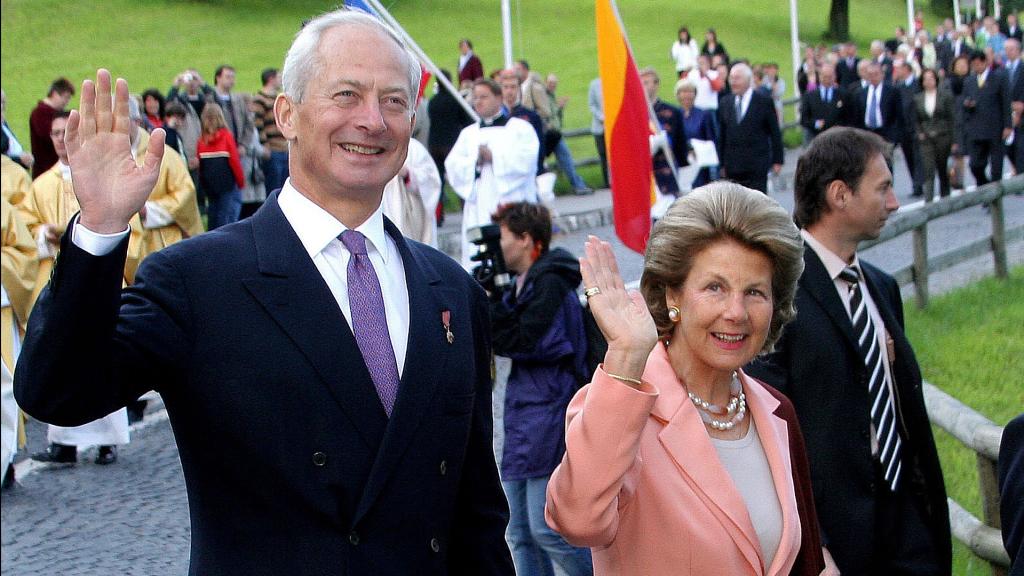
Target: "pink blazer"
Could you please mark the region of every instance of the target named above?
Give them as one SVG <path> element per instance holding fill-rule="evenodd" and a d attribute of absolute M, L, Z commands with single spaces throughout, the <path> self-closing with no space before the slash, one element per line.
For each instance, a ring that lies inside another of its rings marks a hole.
<path fill-rule="evenodd" d="M 644 384 L 639 390 L 611 378 L 599 368 L 592 383 L 577 392 L 567 412 L 566 454 L 549 481 L 545 514 L 549 525 L 575 545 L 592 547 L 596 575 L 648 576 L 689 574 L 770 575 L 789 574 L 801 545 L 801 526 L 796 503 L 786 421 L 772 414 L 779 403 L 761 384 L 741 373 L 741 380 L 748 403 L 748 414 L 753 418 L 768 461 L 783 514 L 782 539 L 771 566 L 766 566 L 744 501 L 720 461 L 695 407 L 690 401 L 670 364 L 664 346 L 654 347 L 643 374 Z"/>

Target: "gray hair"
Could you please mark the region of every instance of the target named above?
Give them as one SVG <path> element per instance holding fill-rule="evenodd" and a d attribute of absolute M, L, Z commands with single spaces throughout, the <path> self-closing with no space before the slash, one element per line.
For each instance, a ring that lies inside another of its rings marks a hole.
<path fill-rule="evenodd" d="M 138 98 L 132 94 L 128 99 L 128 112 L 129 120 L 142 122 L 143 118 Z"/>
<path fill-rule="evenodd" d="M 777 202 L 764 194 L 731 182 L 719 181 L 697 189 L 676 201 L 654 227 L 647 245 L 640 288 L 657 327 L 659 338 L 664 339 L 671 335 L 674 325 L 668 314 L 666 294 L 669 289 L 677 289 L 685 283 L 696 256 L 710 246 L 722 241 L 733 240 L 768 257 L 772 265 L 772 299 L 773 311 L 767 336 L 760 353 L 770 352 L 781 335 L 784 326 L 796 316 L 794 303 L 798 280 L 803 270 L 803 240 L 791 217 Z"/>
<path fill-rule="evenodd" d="M 421 77 L 421 67 L 419 61 L 409 50 L 395 31 L 375 17 L 359 10 L 341 9 L 318 16 L 306 24 L 297 34 L 286 55 L 281 73 L 283 92 L 296 102 L 303 102 L 308 81 L 317 74 L 317 68 L 320 64 L 318 51 L 323 32 L 338 27 L 352 27 L 359 26 L 376 30 L 390 38 L 401 50 L 408 60 L 410 97 L 409 102 L 410 112 L 414 111 Z"/>
<path fill-rule="evenodd" d="M 697 92 L 697 84 L 688 78 L 682 78 L 676 82 L 675 87 L 675 92 L 678 96 L 678 93 L 684 90 L 688 90 L 693 92 Z"/>
<path fill-rule="evenodd" d="M 753 72 L 749 65 L 745 63 L 741 62 L 740 63 L 734 64 L 730 70 L 730 74 L 733 72 L 738 72 L 746 77 L 747 81 L 752 81 L 753 77 Z"/>

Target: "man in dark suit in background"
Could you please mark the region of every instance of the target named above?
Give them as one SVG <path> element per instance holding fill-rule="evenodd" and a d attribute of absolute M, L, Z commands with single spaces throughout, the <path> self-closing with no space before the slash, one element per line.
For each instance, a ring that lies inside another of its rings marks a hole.
<path fill-rule="evenodd" d="M 1024 170 L 1024 145 L 1021 140 L 1024 136 L 1024 127 L 1022 127 L 1021 118 L 1024 113 L 1024 63 L 1021 59 L 1021 42 L 1014 38 L 1008 38 L 1004 45 L 1006 56 L 1003 67 L 1006 74 L 1011 106 L 1011 125 L 1014 131 L 1014 139 L 1011 145 L 1007 147 L 1007 155 L 1012 163 L 1018 175 Z"/>
<path fill-rule="evenodd" d="M 1000 505 L 1000 514 L 1003 530 L 1003 541 L 1011 562 L 1010 576 L 1024 576 L 1024 414 L 1020 414 L 1008 423 L 1004 429 L 1000 445 L 998 464 L 998 475 L 1001 500 Z"/>
<path fill-rule="evenodd" d="M 900 93 L 893 85 L 885 82 L 882 71 L 881 66 L 873 62 L 866 67 L 866 77 L 868 84 L 857 96 L 857 107 L 854 119 L 853 126 L 866 129 L 877 134 L 891 144 L 896 144 L 901 140 L 904 129 L 904 112 Z"/>
<path fill-rule="evenodd" d="M 1002 175 L 1005 150 L 1004 142 L 1011 134 L 1010 92 L 1005 73 L 1000 70 L 990 68 L 986 55 L 980 51 L 975 51 L 970 56 L 971 73 L 964 82 L 963 95 L 964 117 L 964 138 L 967 144 L 970 157 L 970 168 L 978 186 L 1002 179 Z M 986 167 L 991 164 L 990 174 L 986 174 Z"/>
<path fill-rule="evenodd" d="M 721 130 L 718 142 L 718 153 L 722 169 L 721 176 L 755 190 L 767 192 L 767 176 L 769 169 L 778 174 L 783 164 L 782 138 L 772 98 L 752 89 L 752 71 L 746 63 L 738 63 L 733 66 L 729 74 L 729 85 L 733 95 L 721 98 L 718 112 Z"/>
<path fill-rule="evenodd" d="M 951 549 L 945 487 L 923 397 L 921 373 L 904 331 L 902 302 L 896 280 L 857 256 L 858 243 L 879 236 L 888 216 L 899 207 L 893 191 L 888 144 L 877 136 L 854 128 L 837 127 L 818 136 L 799 160 L 794 182 L 796 219 L 805 241 L 805 269 L 797 287 L 797 318 L 787 327 L 774 352 L 752 364 L 749 373 L 778 388 L 793 401 L 807 443 L 816 502 L 824 543 L 843 575 L 950 575 Z"/>
<path fill-rule="evenodd" d="M 847 101 L 848 95 L 835 81 L 835 70 L 832 65 L 827 63 L 819 66 L 817 74 L 819 86 L 815 89 L 804 93 L 801 98 L 800 109 L 800 117 L 802 125 L 811 139 L 831 127 L 845 123 L 848 109 Z"/>
<path fill-rule="evenodd" d="M 136 168 L 128 143 L 127 85 L 119 79 L 112 115 L 109 72 L 83 84 L 81 113 L 73 115 L 66 136 L 81 212 L 70 224 L 51 283 L 38 300 L 25 341 L 15 390 L 20 406 L 41 420 L 67 425 L 83 423 L 126 404 L 151 387 L 162 394 L 173 425 L 189 497 L 192 532 L 190 574 L 300 575 L 332 572 L 359 575 L 513 575 L 513 567 L 504 536 L 508 512 L 492 454 L 490 355 L 487 300 L 482 289 L 449 258 L 429 247 L 405 240 L 380 210 L 382 191 L 406 160 L 420 75 L 419 65 L 392 30 L 365 13 L 342 10 L 314 18 L 300 32 L 286 57 L 283 72 L 284 94 L 275 101 L 275 119 L 290 146 L 290 180 L 253 217 L 154 254 L 141 265 L 134 285 L 120 295 L 130 216 L 138 212 L 154 184 L 163 148 L 163 132 L 155 131 L 142 167 Z"/>
<path fill-rule="evenodd" d="M 894 62 L 892 70 L 893 85 L 899 91 L 902 114 L 901 122 L 903 127 L 898 144 L 902 150 L 908 171 L 912 179 L 912 196 L 919 197 L 923 195 L 920 150 L 919 145 L 915 96 L 921 90 L 910 63 L 901 59 Z"/>
<path fill-rule="evenodd" d="M 857 50 L 857 45 L 851 42 L 847 42 L 841 46 L 841 50 L 840 57 L 836 64 L 836 73 L 838 83 L 842 86 L 846 86 L 852 83 L 859 81 L 859 76 L 857 72 L 857 66 L 861 59 L 856 56 Z"/>

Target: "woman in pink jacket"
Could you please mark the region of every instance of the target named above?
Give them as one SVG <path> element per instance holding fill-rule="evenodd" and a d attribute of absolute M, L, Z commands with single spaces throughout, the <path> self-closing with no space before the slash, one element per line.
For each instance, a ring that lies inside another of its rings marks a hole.
<path fill-rule="evenodd" d="M 596 575 L 743 575 L 820 574 L 824 566 L 803 442 L 792 406 L 782 395 L 744 374 L 741 368 L 760 353 L 770 350 L 793 315 L 796 284 L 803 268 L 801 236 L 787 213 L 767 196 L 732 183 L 717 182 L 678 200 L 657 224 L 648 242 L 640 293 L 625 291 L 610 245 L 591 236 L 580 264 L 589 304 L 609 346 L 602 366 L 571 402 L 567 415 L 566 454 L 548 484 L 546 517 L 550 525 L 572 544 L 592 547 Z"/>

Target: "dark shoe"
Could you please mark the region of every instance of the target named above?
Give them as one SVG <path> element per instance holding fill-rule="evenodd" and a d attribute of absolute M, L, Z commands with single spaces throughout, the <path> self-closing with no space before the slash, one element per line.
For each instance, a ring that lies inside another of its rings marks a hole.
<path fill-rule="evenodd" d="M 56 466 L 67 466 L 74 465 L 77 461 L 77 450 L 75 446 L 62 445 L 55 443 L 51 443 L 47 450 L 32 455 L 31 459 L 39 462 L 52 464 Z"/>
<path fill-rule="evenodd" d="M 117 460 L 117 446 L 100 446 L 95 462 L 97 465 L 107 465 L 115 463 Z"/>
<path fill-rule="evenodd" d="M 585 196 L 594 194 L 594 189 L 587 187 L 579 188 L 574 190 L 574 194 L 578 196 Z"/>
<path fill-rule="evenodd" d="M 11 488 L 15 485 L 15 479 L 14 466 L 12 461 L 8 467 L 6 471 L 0 484 L 0 490 L 6 491 Z"/>
<path fill-rule="evenodd" d="M 143 420 L 144 415 L 147 404 L 147 401 L 142 399 L 131 402 L 127 406 L 127 415 L 129 424 L 134 424 Z"/>

